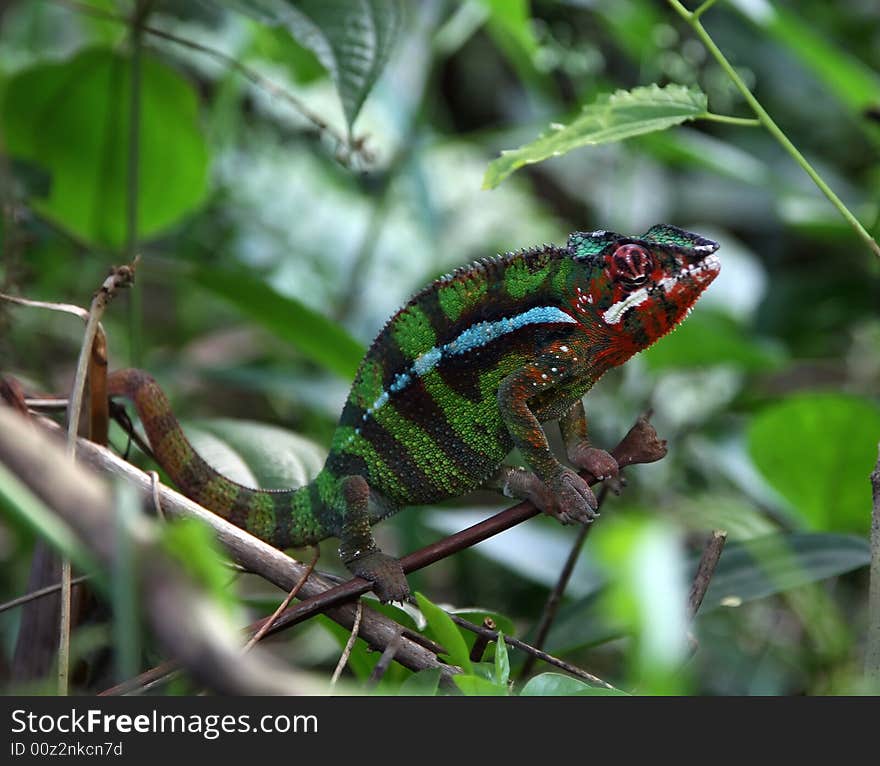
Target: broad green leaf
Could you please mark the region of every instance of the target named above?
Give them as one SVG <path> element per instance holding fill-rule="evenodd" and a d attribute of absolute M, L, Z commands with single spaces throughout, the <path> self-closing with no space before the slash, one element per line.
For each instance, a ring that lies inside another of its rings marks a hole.
<path fill-rule="evenodd" d="M 630 696 L 618 689 L 610 689 L 603 687 L 591 686 L 576 678 L 558 673 L 548 672 L 536 676 L 530 679 L 520 692 L 520 696 Z"/>
<path fill-rule="evenodd" d="M 449 660 L 460 667 L 469 675 L 473 670 L 467 646 L 458 628 L 446 612 L 434 604 L 423 595 L 417 592 L 416 597 L 420 609 L 435 640 L 447 649 Z"/>
<path fill-rule="evenodd" d="M 510 666 L 507 648 L 504 638 L 503 632 L 499 630 L 497 640 L 495 643 L 495 656 L 494 660 L 495 668 L 494 679 L 497 684 L 502 685 L 506 685 L 508 681 L 510 672 Z"/>
<path fill-rule="evenodd" d="M 730 364 L 743 371 L 757 371 L 775 368 L 780 363 L 782 355 L 780 351 L 747 334 L 743 327 L 730 317 L 720 312 L 698 309 L 674 331 L 644 352 L 644 357 L 651 368 L 657 370 L 676 367 L 699 367 L 720 364 Z"/>
<path fill-rule="evenodd" d="M 35 210 L 90 245 L 119 248 L 126 240 L 126 215 L 129 183 L 130 63 L 126 57 L 109 49 L 91 48 L 67 60 L 39 64 L 21 71 L 9 80 L 3 100 L 0 128 L 10 155 L 41 165 L 52 176 L 49 196 L 31 200 Z M 141 238 L 152 236 L 172 226 L 197 208 L 206 195 L 208 178 L 208 150 L 200 129 L 197 96 L 191 85 L 175 71 L 149 54 L 142 55 L 138 190 L 138 233 Z"/>
<path fill-rule="evenodd" d="M 398 606 L 393 603 L 383 604 L 376 600 L 370 602 L 371 609 L 381 613 L 406 628 L 414 631 L 418 631 L 418 626 L 415 618 L 406 610 L 410 609 L 415 613 L 415 608 L 407 604 L 405 608 Z"/>
<path fill-rule="evenodd" d="M 833 393 L 810 393 L 795 396 L 766 408 L 755 416 L 748 431 L 748 445 L 751 458 L 768 482 L 786 499 L 813 529 L 864 532 L 869 528 L 871 499 L 868 477 L 876 461 L 880 429 L 880 406 L 868 399 Z"/>
<path fill-rule="evenodd" d="M 565 154 L 578 147 L 619 141 L 638 135 L 666 129 L 684 122 L 707 116 L 707 98 L 700 90 L 675 84 L 662 87 L 655 84 L 627 91 L 619 90 L 611 95 L 603 94 L 595 102 L 585 105 L 579 115 L 569 124 L 552 124 L 549 130 L 537 139 L 514 150 L 506 150 L 488 165 L 482 188 L 494 188 L 509 175 L 522 166 Z"/>
<path fill-rule="evenodd" d="M 399 33 L 403 11 L 401 0 L 272 0 L 222 0 L 223 4 L 236 8 L 257 18 L 264 23 L 285 28 L 301 45 L 312 51 L 334 80 L 350 130 L 366 98 L 381 74 Z"/>
<path fill-rule="evenodd" d="M 761 598 L 842 574 L 868 565 L 870 558 L 869 546 L 866 539 L 850 535 L 798 532 L 787 534 L 776 534 L 741 542 L 729 543 L 725 546 L 701 608 L 701 613 L 723 606 L 735 606 L 740 603 Z"/>
<path fill-rule="evenodd" d="M 347 379 L 353 379 L 365 349 L 340 326 L 294 298 L 282 295 L 262 280 L 244 272 L 221 271 L 214 269 L 198 269 L 189 276 L 193 282 L 231 303 L 244 314 L 298 349 L 304 356 Z"/>
<path fill-rule="evenodd" d="M 508 691 L 506 685 L 500 685 L 494 682 L 475 675 L 455 675 L 453 680 L 457 687 L 467 696 L 508 696 Z"/>
<path fill-rule="evenodd" d="M 306 438 L 277 426 L 252 421 L 217 418 L 187 423 L 184 430 L 195 448 L 216 470 L 239 483 L 267 489 L 284 489 L 302 486 L 315 477 L 320 470 L 326 457 L 326 450 Z"/>

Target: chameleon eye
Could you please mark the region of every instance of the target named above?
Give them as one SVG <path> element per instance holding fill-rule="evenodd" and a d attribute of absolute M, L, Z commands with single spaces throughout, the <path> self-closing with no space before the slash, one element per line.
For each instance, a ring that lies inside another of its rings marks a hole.
<path fill-rule="evenodd" d="M 616 280 L 626 289 L 631 290 L 636 289 L 646 284 L 654 267 L 653 259 L 649 251 L 639 245 L 633 244 L 626 244 L 617 248 L 612 255 L 613 271 Z"/>

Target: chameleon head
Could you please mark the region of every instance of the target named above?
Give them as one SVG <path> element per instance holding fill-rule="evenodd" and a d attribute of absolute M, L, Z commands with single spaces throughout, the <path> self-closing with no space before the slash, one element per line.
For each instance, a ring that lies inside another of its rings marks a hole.
<path fill-rule="evenodd" d="M 576 289 L 575 310 L 589 317 L 591 325 L 600 327 L 617 342 L 613 345 L 628 356 L 647 347 L 666 334 L 685 318 L 701 294 L 719 273 L 720 263 L 715 253 L 719 246 L 716 242 L 670 225 L 657 225 L 639 237 L 629 237 L 612 232 L 575 233 L 569 238 L 568 247 L 574 259 L 588 267 L 588 287 Z"/>

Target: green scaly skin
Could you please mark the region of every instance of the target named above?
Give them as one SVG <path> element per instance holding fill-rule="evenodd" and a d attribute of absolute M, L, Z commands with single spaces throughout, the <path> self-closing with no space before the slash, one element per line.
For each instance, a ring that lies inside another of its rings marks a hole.
<path fill-rule="evenodd" d="M 590 445 L 581 398 L 603 373 L 659 339 L 679 324 L 718 272 L 717 243 L 671 226 L 660 224 L 638 238 L 603 231 L 571 234 L 565 247 L 545 246 L 482 260 L 435 281 L 412 298 L 384 327 L 363 359 L 339 421 L 324 468 L 310 484 L 293 490 L 271 491 L 242 487 L 216 472 L 191 448 L 156 381 L 139 370 L 121 370 L 110 376 L 110 393 L 133 400 L 158 461 L 182 492 L 232 522 L 279 548 L 310 544 L 331 536 L 340 538 L 340 556 L 352 573 L 370 580 L 382 601 L 407 599 L 410 590 L 398 561 L 377 548 L 369 527 L 407 505 L 433 503 L 485 486 L 531 501 L 563 522 L 589 523 L 595 516 L 596 500 L 587 483 L 551 453 L 541 422 L 559 420 L 570 463 L 601 479 L 617 474 L 617 465 L 608 453 Z M 503 465 L 512 447 L 520 449 L 526 467 Z"/>

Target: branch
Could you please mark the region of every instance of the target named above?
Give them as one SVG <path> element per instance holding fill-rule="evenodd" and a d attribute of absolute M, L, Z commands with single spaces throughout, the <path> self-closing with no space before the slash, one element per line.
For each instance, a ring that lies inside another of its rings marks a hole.
<path fill-rule="evenodd" d="M 546 602 L 537 628 L 534 643 L 534 647 L 540 651 L 543 647 L 574 569 L 580 557 L 580 553 L 593 525 L 584 525 L 579 531 L 555 585 Z M 530 653 L 519 672 L 519 679 L 527 677 L 535 665 L 536 655 Z M 607 495 L 607 484 L 603 486 L 597 498 L 597 510 L 601 510 Z"/>
<path fill-rule="evenodd" d="M 268 580 L 286 592 L 290 592 L 305 570 L 305 566 L 166 486 L 160 484 L 159 491 L 164 512 L 168 517 L 194 517 L 211 527 L 221 543 L 237 563 Z M 87 440 L 79 439 L 77 455 L 85 462 L 105 472 L 109 472 L 134 484 L 144 492 L 152 492 L 152 482 L 149 476 L 106 449 Z M 400 628 L 398 623 L 371 609 L 366 608 L 358 634 L 373 648 L 382 652 Z M 432 651 L 407 637 L 402 640 L 396 656 L 397 662 L 414 671 L 439 667 L 446 675 L 456 672 L 440 662 Z M 344 604 L 325 611 L 328 617 L 349 630 L 354 625 L 355 609 L 354 604 Z M 325 578 L 313 573 L 300 590 L 305 597 L 312 597 L 331 589 L 334 585 Z M 140 686 L 136 683 L 117 686 L 114 691 L 124 693 Z M 41 420 L 49 429 L 57 430 L 58 426 L 51 421 Z M 258 623 L 251 626 L 255 631 L 259 627 Z"/>
<path fill-rule="evenodd" d="M 707 541 L 699 563 L 689 596 L 687 610 L 690 620 L 695 617 L 702 603 L 719 560 L 727 538 L 727 532 L 723 530 L 714 530 Z"/>
<path fill-rule="evenodd" d="M 566 662 L 535 647 L 510 636 L 505 635 L 504 640 L 507 645 L 526 653 L 531 657 L 542 660 L 569 673 L 569 674 L 582 679 L 591 684 L 608 689 L 616 689 L 612 685 L 600 678 L 578 667 Z M 458 625 L 491 641 L 497 641 L 499 631 L 472 623 L 456 615 L 450 614 L 451 619 Z"/>
<path fill-rule="evenodd" d="M 313 693 L 326 690 L 326 685 L 317 683 L 305 674 L 293 672 L 265 653 L 242 655 L 231 633 L 225 629 L 226 619 L 187 578 L 181 565 L 165 553 L 156 534 L 157 526 L 140 513 L 127 517 L 116 513 L 109 488 L 90 472 L 68 460 L 59 444 L 16 413 L 6 408 L 0 408 L 0 467 L 10 483 L 15 484 L 37 504 L 57 515 L 63 525 L 85 544 L 107 570 L 113 571 L 119 554 L 119 534 L 125 534 L 139 568 L 140 597 L 145 605 L 152 629 L 169 652 L 180 659 L 199 681 L 215 691 L 228 694 Z"/>
<path fill-rule="evenodd" d="M 161 486 L 160 491 L 163 509 L 168 516 L 195 516 L 211 527 L 236 562 L 287 591 L 291 589 L 302 574 L 304 566 L 277 550 L 169 488 Z M 371 590 L 371 582 L 356 577 L 334 587 L 321 576 L 311 575 L 302 588 L 303 600 L 287 609 L 272 622 L 266 634 L 275 633 L 321 612 L 350 630 L 354 624 L 356 611 L 354 605 L 347 603 Z M 483 541 L 539 514 L 539 510 L 528 502 L 522 502 L 479 523 L 402 558 L 401 565 L 407 574 Z M 620 467 L 662 459 L 666 452 L 665 441 L 660 440 L 645 416 L 641 416 L 612 453 Z M 134 482 L 144 491 L 152 485 L 148 476 L 100 446 L 81 439 L 78 453 L 85 461 Z M 395 656 L 396 661 L 414 671 L 438 667 L 446 676 L 459 671 L 440 662 L 434 653 L 410 638 L 403 638 Z M 398 624 L 372 610 L 365 610 L 359 634 L 374 649 L 384 651 L 398 633 Z M 174 666 L 166 664 L 106 692 L 125 693 L 172 670 Z M 251 625 L 252 630 L 262 630 L 268 618 Z M 588 474 L 582 474 L 592 485 L 597 480 Z"/>
<path fill-rule="evenodd" d="M 62 583 L 59 582 L 52 585 L 47 586 L 15 598 L 0 605 L 0 613 L 23 605 L 56 593 L 62 589 Z M 82 575 L 72 579 L 70 585 L 74 586 L 83 582 L 89 579 L 91 575 Z"/>
<path fill-rule="evenodd" d="M 478 523 L 401 558 L 400 563 L 406 574 L 416 571 L 505 531 L 542 513 L 530 501 L 524 501 Z M 359 597 L 371 589 L 371 583 L 361 578 L 353 578 L 315 597 L 304 600 L 284 611 L 271 627 L 270 632 L 276 632 L 324 610 L 328 606 Z M 621 469 L 629 465 L 654 462 L 666 455 L 666 443 L 658 437 L 646 416 L 641 416 L 619 444 L 611 452 Z M 581 476 L 592 485 L 597 483 L 596 478 L 584 471 Z"/>

